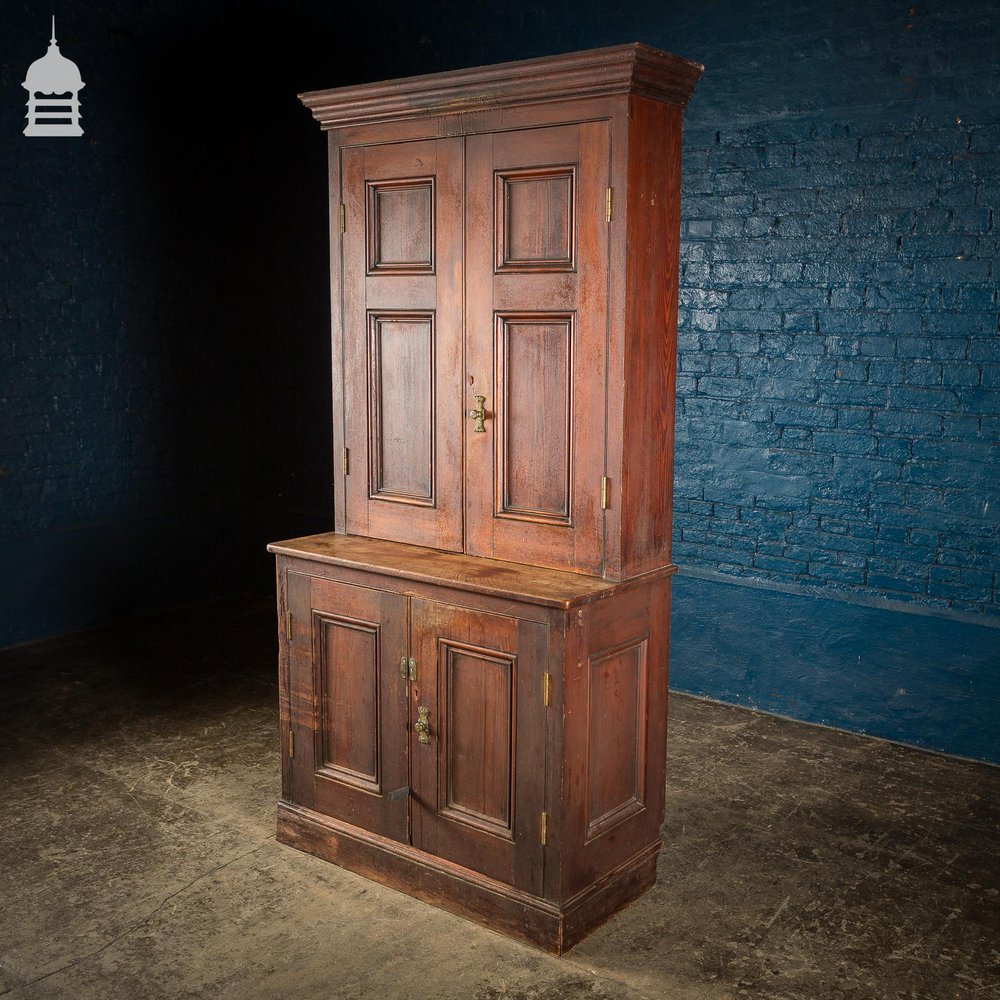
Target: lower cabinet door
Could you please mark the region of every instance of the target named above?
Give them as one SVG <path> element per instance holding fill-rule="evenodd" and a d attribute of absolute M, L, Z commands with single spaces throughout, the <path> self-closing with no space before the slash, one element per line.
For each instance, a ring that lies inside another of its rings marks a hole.
<path fill-rule="evenodd" d="M 548 630 L 545 625 L 413 598 L 411 610 L 411 648 L 417 675 L 410 687 L 412 818 L 412 838 L 414 846 L 506 883 L 539 894 L 542 889 L 541 817 L 544 791 L 545 708 L 541 694 Z"/>
<path fill-rule="evenodd" d="M 406 655 L 406 597 L 289 572 L 287 600 L 293 623 L 289 659 L 289 686 L 293 717 L 309 722 L 300 728 L 306 737 L 297 739 L 291 764 L 293 792 L 298 787 L 313 801 L 303 803 L 325 814 L 401 842 L 407 841 L 408 759 L 406 676 L 399 670 L 400 659 Z"/>

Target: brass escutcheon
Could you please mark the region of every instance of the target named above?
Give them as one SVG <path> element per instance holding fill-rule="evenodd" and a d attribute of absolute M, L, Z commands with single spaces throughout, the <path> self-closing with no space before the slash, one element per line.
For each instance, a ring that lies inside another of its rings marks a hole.
<path fill-rule="evenodd" d="M 430 740 L 430 727 L 428 719 L 429 711 L 427 707 L 420 706 L 417 708 L 418 718 L 414 725 L 414 729 L 418 734 L 419 741 L 423 744 L 429 744 Z"/>
<path fill-rule="evenodd" d="M 473 430 L 476 433 L 486 433 L 485 422 L 486 415 L 485 405 L 486 397 L 481 395 L 475 395 L 476 408 L 469 411 L 469 417 L 474 419 L 475 422 Z"/>

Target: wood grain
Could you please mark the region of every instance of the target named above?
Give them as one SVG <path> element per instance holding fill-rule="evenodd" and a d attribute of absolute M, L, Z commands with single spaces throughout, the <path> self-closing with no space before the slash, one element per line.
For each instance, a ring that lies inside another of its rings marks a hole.
<path fill-rule="evenodd" d="M 607 315 L 607 227 L 605 212 L 610 135 L 605 122 L 468 137 L 466 146 L 468 233 L 466 255 L 467 294 L 466 375 L 470 389 L 488 396 L 487 434 L 466 434 L 466 553 L 589 573 L 601 573 L 604 541 L 600 493 L 604 464 Z M 533 179 L 571 174 L 573 184 L 533 182 L 533 218 L 511 218 L 510 190 Z M 511 241 L 524 262 L 510 262 Z M 575 263 L 567 269 L 566 255 Z"/>
<path fill-rule="evenodd" d="M 324 128 L 436 115 L 470 114 L 496 108 L 513 108 L 525 104 L 636 92 L 683 108 L 704 71 L 701 65 L 637 43 L 587 51 L 362 85 L 300 94 L 300 99 Z"/>
<path fill-rule="evenodd" d="M 271 544 L 267 550 L 275 554 L 301 557 L 312 561 L 468 591 L 530 602 L 542 606 L 568 609 L 591 601 L 607 599 L 612 594 L 642 585 L 650 579 L 675 573 L 677 566 L 660 567 L 646 577 L 620 582 L 511 562 L 466 556 L 425 547 L 360 536 L 325 533 Z"/>
<path fill-rule="evenodd" d="M 363 825 L 385 836 L 401 840 L 407 837 L 407 802 L 391 798 L 390 792 L 407 785 L 406 718 L 406 690 L 393 666 L 407 650 L 405 598 L 395 594 L 351 586 L 293 572 L 288 574 L 288 605 L 292 618 L 291 641 L 282 633 L 282 642 L 288 643 L 290 687 L 294 698 L 292 721 L 295 732 L 294 756 L 286 743 L 282 749 L 290 761 L 295 799 L 345 821 Z"/>
<path fill-rule="evenodd" d="M 452 139 L 343 150 L 342 192 L 347 222 L 343 238 L 343 316 L 344 441 L 351 454 L 345 480 L 345 530 L 455 550 L 462 549 L 461 397 L 459 392 L 462 352 L 462 201 L 463 141 Z"/>
<path fill-rule="evenodd" d="M 671 549 L 678 269 L 681 123 L 679 109 L 633 96 L 629 123 L 628 242 L 626 270 L 626 326 L 624 388 L 624 427 L 635 431 L 623 434 L 620 509 L 621 577 L 633 576 L 669 562 Z"/>
<path fill-rule="evenodd" d="M 589 892 L 579 894 L 565 909 L 427 853 L 283 800 L 278 807 L 277 841 L 325 859 L 396 890 L 558 955 L 563 953 L 655 882 L 658 841 L 596 884 Z"/>

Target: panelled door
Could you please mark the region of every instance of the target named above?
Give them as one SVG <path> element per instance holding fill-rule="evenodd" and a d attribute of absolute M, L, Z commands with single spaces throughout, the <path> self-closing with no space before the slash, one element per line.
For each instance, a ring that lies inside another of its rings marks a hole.
<path fill-rule="evenodd" d="M 317 811 L 404 843 L 408 836 L 407 683 L 397 666 L 407 647 L 406 597 L 289 572 L 286 597 L 292 618 L 289 667 L 289 690 L 291 718 L 301 722 L 291 763 L 293 795 Z"/>
<path fill-rule="evenodd" d="M 349 451 L 345 509 L 347 532 L 462 551 L 462 447 L 463 139 L 455 138 L 344 149 L 342 161 L 342 195 L 345 208 L 343 306 L 344 405 L 345 445 Z"/>
<path fill-rule="evenodd" d="M 545 719 L 541 685 L 548 631 L 545 625 L 413 598 L 411 612 L 411 640 L 417 679 L 410 685 L 412 813 L 412 841 L 415 847 L 535 894 L 542 891 L 541 812 L 543 808 Z"/>
<path fill-rule="evenodd" d="M 543 808 L 546 722 L 541 683 L 547 652 L 548 628 L 542 624 L 289 572 L 287 578 L 287 604 L 293 623 L 289 648 L 289 711 L 296 737 L 290 765 L 292 801 L 377 834 L 415 847 L 536 894 L 542 890 L 541 812 Z"/>
<path fill-rule="evenodd" d="M 345 149 L 342 154 L 342 195 L 345 208 L 343 305 L 344 423 L 350 473 L 344 477 L 347 532 L 598 574 L 603 566 L 602 480 L 604 468 L 607 335 L 609 124 L 590 123 Z"/>
<path fill-rule="evenodd" d="M 469 136 L 466 141 L 467 184 L 466 259 L 466 394 L 470 406 L 485 396 L 483 425 L 466 427 L 466 553 L 600 574 L 603 557 L 602 481 L 604 466 L 607 335 L 609 123 L 592 123 Z"/>

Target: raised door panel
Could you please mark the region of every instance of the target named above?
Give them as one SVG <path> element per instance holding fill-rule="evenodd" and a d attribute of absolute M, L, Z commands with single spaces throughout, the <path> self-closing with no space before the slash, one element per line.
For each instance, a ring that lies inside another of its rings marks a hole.
<path fill-rule="evenodd" d="M 411 719 L 426 719 L 428 727 L 423 735 L 415 728 L 411 741 L 414 846 L 530 892 L 541 890 L 540 814 L 543 807 L 544 708 L 538 696 L 549 630 L 541 624 L 414 599 L 411 612 L 413 653 L 417 666 L 416 682 L 411 685 Z"/>
<path fill-rule="evenodd" d="M 514 693 L 516 689 L 516 655 L 444 640 L 439 651 L 439 668 L 442 672 L 439 694 L 439 711 L 442 717 L 439 757 L 440 814 L 508 839 L 513 840 L 512 808 L 516 738 Z"/>
<path fill-rule="evenodd" d="M 462 549 L 461 415 L 462 301 L 463 147 L 460 138 L 345 149 L 342 153 L 342 185 L 344 206 L 343 269 L 344 442 L 349 453 L 345 468 L 345 527 L 348 532 L 458 551 Z"/>
<path fill-rule="evenodd" d="M 295 742 L 290 764 L 299 786 L 308 786 L 309 806 L 328 815 L 403 842 L 407 837 L 407 757 L 406 680 L 396 666 L 406 651 L 406 597 L 292 573 L 288 577 L 288 605 L 292 616 L 290 668 L 294 690 L 309 693 L 299 714 L 308 731 Z"/>
<path fill-rule="evenodd" d="M 572 525 L 573 375 L 572 363 L 574 316 L 570 314 L 514 314 L 496 316 L 496 481 L 495 486 L 496 516 L 515 520 Z"/>
<path fill-rule="evenodd" d="M 369 498 L 433 506 L 435 501 L 435 411 L 434 316 L 432 312 L 396 313 L 369 313 L 368 345 L 369 387 L 368 399 L 369 453 Z"/>
<path fill-rule="evenodd" d="M 642 635 L 610 649 L 598 649 L 588 657 L 588 751 L 587 840 L 592 839 L 645 807 L 646 693 L 648 670 L 648 636 Z"/>
<path fill-rule="evenodd" d="M 466 551 L 472 554 L 599 574 L 602 568 L 604 520 L 601 505 L 601 480 L 604 473 L 608 249 L 606 206 L 610 146 L 609 127 L 605 121 L 560 127 L 472 136 L 467 139 L 467 297 L 466 392 L 487 397 L 485 431 L 466 433 Z"/>

